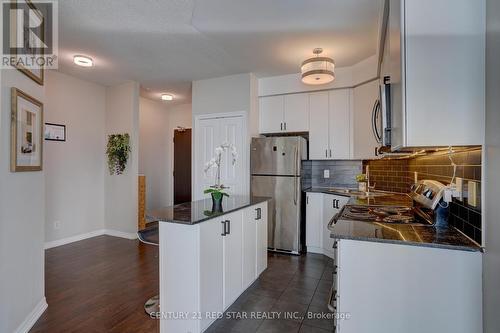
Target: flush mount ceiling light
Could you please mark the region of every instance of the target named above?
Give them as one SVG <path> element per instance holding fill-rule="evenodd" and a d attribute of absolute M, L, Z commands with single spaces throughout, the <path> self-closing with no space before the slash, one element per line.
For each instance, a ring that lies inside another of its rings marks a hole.
<path fill-rule="evenodd" d="M 84 67 L 92 67 L 94 64 L 92 58 L 86 56 L 80 55 L 75 55 L 73 60 L 76 65 Z"/>
<path fill-rule="evenodd" d="M 165 101 L 172 101 L 173 99 L 173 95 L 167 94 L 162 94 L 161 97 L 162 100 Z"/>
<path fill-rule="evenodd" d="M 306 84 L 315 85 L 325 84 L 331 82 L 335 79 L 334 69 L 335 65 L 333 59 L 326 57 L 320 57 L 319 55 L 323 52 L 323 48 L 316 48 L 312 51 L 316 56 L 308 59 L 303 62 L 301 68 L 302 78 L 302 82 Z"/>

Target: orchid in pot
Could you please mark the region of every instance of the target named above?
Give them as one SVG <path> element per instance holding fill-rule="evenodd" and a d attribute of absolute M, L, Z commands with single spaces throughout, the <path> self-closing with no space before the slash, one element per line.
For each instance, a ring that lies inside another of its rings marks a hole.
<path fill-rule="evenodd" d="M 213 204 L 212 209 L 213 211 L 222 212 L 222 200 L 224 196 L 229 197 L 229 193 L 225 192 L 229 187 L 225 187 L 221 182 L 221 167 L 222 159 L 224 152 L 229 151 L 232 157 L 232 164 L 235 165 L 238 157 L 236 147 L 232 144 L 228 143 L 224 143 L 219 146 L 215 148 L 215 156 L 209 161 L 205 165 L 204 173 L 208 173 L 212 169 L 216 169 L 215 178 L 215 184 L 211 186 L 203 192 L 206 194 L 211 194 Z"/>

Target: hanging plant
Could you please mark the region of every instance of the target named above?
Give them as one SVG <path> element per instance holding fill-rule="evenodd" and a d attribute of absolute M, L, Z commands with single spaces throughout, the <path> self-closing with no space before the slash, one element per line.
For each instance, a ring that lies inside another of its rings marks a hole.
<path fill-rule="evenodd" d="M 127 162 L 131 151 L 130 142 L 130 137 L 128 133 L 124 134 L 113 134 L 108 136 L 108 140 L 106 153 L 108 158 L 108 168 L 111 175 L 119 175 L 123 173 L 126 167 Z"/>

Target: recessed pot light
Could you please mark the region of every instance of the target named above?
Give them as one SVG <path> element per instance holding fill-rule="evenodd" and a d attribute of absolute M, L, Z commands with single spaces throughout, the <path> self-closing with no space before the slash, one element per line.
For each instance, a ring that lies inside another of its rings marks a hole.
<path fill-rule="evenodd" d="M 165 101 L 172 101 L 173 99 L 173 95 L 167 94 L 162 94 L 161 97 L 162 100 Z"/>
<path fill-rule="evenodd" d="M 80 55 L 75 55 L 74 58 L 74 63 L 79 66 L 86 67 L 91 67 L 93 66 L 93 62 L 92 58 L 86 56 Z"/>

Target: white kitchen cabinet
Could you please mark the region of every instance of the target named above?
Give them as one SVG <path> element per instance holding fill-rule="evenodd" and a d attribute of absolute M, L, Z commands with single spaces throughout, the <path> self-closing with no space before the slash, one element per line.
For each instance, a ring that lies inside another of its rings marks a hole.
<path fill-rule="evenodd" d="M 310 150 L 309 155 L 311 160 L 351 159 L 351 123 L 350 119 L 351 115 L 351 89 L 339 89 L 326 92 L 311 93 L 309 97 L 310 105 L 310 119 L 309 142 Z"/>
<path fill-rule="evenodd" d="M 268 202 L 255 206 L 254 212 L 255 210 L 256 236 L 256 273 L 255 280 L 267 267 L 267 258 L 268 236 Z"/>
<path fill-rule="evenodd" d="M 160 332 L 202 332 L 216 319 L 213 314 L 220 313 L 229 307 L 243 292 L 249 286 L 242 283 L 254 281 L 267 266 L 267 201 L 193 225 L 177 223 L 160 222 L 160 294 L 161 312 L 173 314 L 187 313 L 187 318 L 161 317 Z"/>
<path fill-rule="evenodd" d="M 243 249 L 242 245 L 243 239 L 243 234 L 242 230 L 243 222 L 242 210 L 223 216 L 227 226 L 226 235 L 223 239 L 223 246 L 224 268 L 223 278 L 224 290 L 224 310 L 226 310 L 237 298 L 241 293 L 243 289 L 242 280 L 242 265 Z"/>
<path fill-rule="evenodd" d="M 328 225 L 333 217 L 338 213 L 349 200 L 349 197 L 336 195 L 323 194 L 323 200 L 322 223 L 322 243 L 323 253 L 329 257 L 333 259 L 334 253 L 333 248 L 334 240 L 330 236 L 330 230 L 328 229 Z"/>
<path fill-rule="evenodd" d="M 349 201 L 349 197 L 320 193 L 308 192 L 306 195 L 306 242 L 307 252 L 316 253 L 321 253 L 333 258 L 333 246 L 334 240 L 330 238 L 330 231 L 328 228 L 328 224 L 331 220 L 342 208 Z"/>
<path fill-rule="evenodd" d="M 260 97 L 259 102 L 259 132 L 264 134 L 269 133 L 280 133 L 303 132 L 307 132 L 309 129 L 309 98 L 307 93 L 303 93 L 301 94 L 296 94 Z"/>
<path fill-rule="evenodd" d="M 308 192 L 306 195 L 306 242 L 307 252 L 316 253 L 323 253 L 322 240 L 323 202 L 323 193 L 318 193 Z"/>
<path fill-rule="evenodd" d="M 257 232 L 256 215 L 257 217 L 256 209 L 248 209 L 244 211 L 243 221 L 243 225 L 242 246 L 243 246 L 242 253 L 243 260 L 242 261 L 243 272 L 242 273 L 242 282 L 243 288 L 247 288 L 254 280 L 257 274 L 257 245 L 258 241 L 257 236 Z"/>
<path fill-rule="evenodd" d="M 330 150 L 331 148 L 330 157 L 333 159 L 351 159 L 350 148 L 350 132 L 351 124 L 350 119 L 351 109 L 350 105 L 351 95 L 351 89 L 340 89 L 338 90 L 329 91 L 329 100 L 330 116 L 329 120 L 330 128 Z"/>
<path fill-rule="evenodd" d="M 474 252 L 416 246 L 340 239 L 337 245 L 338 254 L 337 269 L 337 313 L 350 315 L 349 320 L 337 320 L 338 332 L 347 333 L 369 332 L 374 333 L 418 333 L 423 332 L 434 333 L 449 332 L 460 333 L 483 332 L 482 317 L 482 256 L 480 252 Z"/>
<path fill-rule="evenodd" d="M 391 133 L 393 150 L 408 147 L 484 145 L 485 104 L 485 0 L 391 0 L 389 26 L 390 72 L 381 74 L 390 77 L 392 102 L 391 107 L 393 124 Z"/>
<path fill-rule="evenodd" d="M 200 309 L 201 313 L 220 312 L 224 310 L 224 292 L 223 277 L 224 267 L 223 246 L 223 239 L 222 235 L 224 228 L 223 220 L 215 219 L 210 221 L 200 224 L 200 249 L 199 253 L 200 257 L 200 276 L 204 276 L 200 281 Z M 206 328 L 212 323 L 213 319 L 203 316 L 201 322 L 201 327 Z M 170 268 L 166 267 L 167 271 Z"/>
<path fill-rule="evenodd" d="M 284 132 L 305 132 L 309 131 L 309 94 L 305 93 L 299 94 L 292 94 L 284 96 L 284 116 L 283 121 L 284 125 Z"/>
<path fill-rule="evenodd" d="M 259 102 L 259 121 L 260 133 L 280 133 L 283 129 L 284 107 L 284 96 L 280 95 L 278 96 L 260 97 Z"/>
<path fill-rule="evenodd" d="M 316 160 L 329 159 L 329 155 L 328 155 L 330 147 L 329 134 L 329 92 L 317 92 L 309 94 L 309 158 L 312 160 Z"/>

